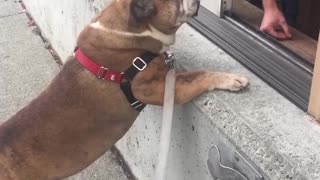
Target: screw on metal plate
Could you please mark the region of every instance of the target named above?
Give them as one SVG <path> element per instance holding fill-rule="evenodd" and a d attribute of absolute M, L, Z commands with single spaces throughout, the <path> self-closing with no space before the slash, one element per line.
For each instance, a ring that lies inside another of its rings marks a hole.
<path fill-rule="evenodd" d="M 164 53 L 166 57 L 165 60 L 165 62 L 167 65 L 169 69 L 171 69 L 175 68 L 175 64 L 176 58 L 174 54 L 169 51 L 167 51 Z"/>
<path fill-rule="evenodd" d="M 263 180 L 265 179 L 256 166 L 242 153 L 237 150 L 226 147 L 219 148 L 219 146 L 215 145 L 210 149 L 209 154 L 209 158 L 207 162 L 209 170 L 211 174 L 214 179 L 229 180 Z"/>

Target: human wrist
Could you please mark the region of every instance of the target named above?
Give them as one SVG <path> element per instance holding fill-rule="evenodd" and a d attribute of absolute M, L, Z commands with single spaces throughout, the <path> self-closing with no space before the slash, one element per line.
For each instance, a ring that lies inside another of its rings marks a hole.
<path fill-rule="evenodd" d="M 263 0 L 263 5 L 265 13 L 266 12 L 270 12 L 279 11 L 276 0 Z"/>

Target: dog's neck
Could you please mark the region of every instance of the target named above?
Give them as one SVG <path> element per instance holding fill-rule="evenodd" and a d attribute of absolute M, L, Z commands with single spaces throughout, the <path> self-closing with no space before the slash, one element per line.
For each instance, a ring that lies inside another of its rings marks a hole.
<path fill-rule="evenodd" d="M 117 2 L 115 2 L 108 7 L 115 6 L 112 8 L 107 8 L 98 16 L 94 20 L 90 25 L 88 25 L 80 35 L 78 41 L 78 45 L 83 52 L 94 61 L 99 64 L 118 72 L 124 71 L 129 67 L 133 59 L 146 51 L 150 51 L 154 53 L 161 53 L 167 50 L 169 46 L 173 44 L 175 40 L 175 34 L 168 35 L 161 32 L 148 23 L 140 26 L 128 26 L 129 22 L 129 15 L 124 13 L 129 11 L 120 11 Z"/>

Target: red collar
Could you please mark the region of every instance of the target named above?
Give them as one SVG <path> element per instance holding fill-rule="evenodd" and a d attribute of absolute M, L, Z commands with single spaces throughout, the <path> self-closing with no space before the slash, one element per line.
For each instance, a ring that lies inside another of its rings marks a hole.
<path fill-rule="evenodd" d="M 75 52 L 75 56 L 79 63 L 86 69 L 97 76 L 99 79 L 112 81 L 116 83 L 120 84 L 123 78 L 123 71 L 122 73 L 114 72 L 105 67 L 101 66 L 102 65 L 97 64 L 88 57 L 79 49 L 78 48 Z"/>

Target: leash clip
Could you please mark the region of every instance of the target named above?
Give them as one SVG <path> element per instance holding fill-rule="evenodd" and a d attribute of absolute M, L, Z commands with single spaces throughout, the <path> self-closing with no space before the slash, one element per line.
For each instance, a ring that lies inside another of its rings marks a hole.
<path fill-rule="evenodd" d="M 165 62 L 169 69 L 170 70 L 175 68 L 176 64 L 175 65 L 176 58 L 174 54 L 169 51 L 167 51 L 164 53 L 166 57 L 165 60 Z"/>

